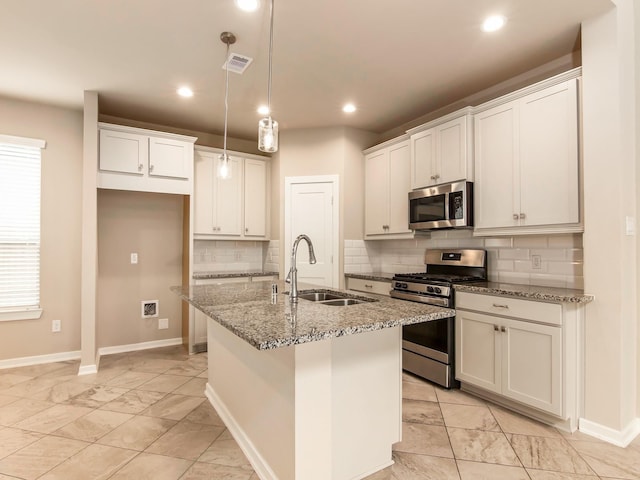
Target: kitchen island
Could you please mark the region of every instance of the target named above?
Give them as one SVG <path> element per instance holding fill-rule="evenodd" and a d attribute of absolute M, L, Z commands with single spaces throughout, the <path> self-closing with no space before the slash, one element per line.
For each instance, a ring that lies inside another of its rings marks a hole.
<path fill-rule="evenodd" d="M 363 303 L 344 306 L 332 306 L 302 299 L 296 304 L 290 303 L 284 282 L 277 281 L 278 294 L 272 296 L 272 282 L 195 286 L 173 289 L 184 299 L 208 316 L 208 381 L 205 393 L 248 458 L 261 479 L 300 480 L 334 480 L 363 478 L 392 464 L 392 444 L 401 441 L 401 326 L 453 316 L 454 310 L 396 300 L 384 296 L 341 294 Z M 314 286 L 299 284 L 301 294 Z"/>

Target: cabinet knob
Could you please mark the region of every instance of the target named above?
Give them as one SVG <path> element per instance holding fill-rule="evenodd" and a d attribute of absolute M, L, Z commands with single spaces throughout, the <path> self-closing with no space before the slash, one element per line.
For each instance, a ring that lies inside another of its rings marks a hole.
<path fill-rule="evenodd" d="M 516 220 L 520 219 L 519 218 L 519 215 L 514 213 L 513 215 L 513 219 Z"/>
<path fill-rule="evenodd" d="M 249 231 L 249 229 L 247 228 L 245 228 L 245 233 L 248 233 Z"/>
<path fill-rule="evenodd" d="M 431 180 L 435 180 L 436 179 L 435 175 L 431 175 L 430 178 Z"/>
<path fill-rule="evenodd" d="M 142 171 L 143 167 L 143 166 L 142 164 L 138 164 L 138 171 Z"/>
<path fill-rule="evenodd" d="M 494 331 L 498 332 L 499 330 L 499 329 L 498 325 L 494 325 L 493 328 L 494 326 Z"/>
<path fill-rule="evenodd" d="M 435 176 L 435 180 L 438 180 L 440 178 L 439 174 L 436 174 Z"/>
<path fill-rule="evenodd" d="M 373 288 L 373 285 L 371 284 L 365 284 L 364 286 L 367 288 Z"/>
<path fill-rule="evenodd" d="M 154 168 L 154 166 L 152 163 L 149 167 L 149 172 L 153 172 Z"/>
<path fill-rule="evenodd" d="M 493 303 L 493 307 L 498 308 L 508 309 L 509 307 L 508 305 L 504 304 L 499 304 Z"/>
<path fill-rule="evenodd" d="M 525 215 L 524 213 L 520 213 L 519 216 L 520 219 L 525 219 Z"/>
<path fill-rule="evenodd" d="M 502 326 L 501 328 L 501 332 L 504 333 L 506 332 L 506 327 Z"/>

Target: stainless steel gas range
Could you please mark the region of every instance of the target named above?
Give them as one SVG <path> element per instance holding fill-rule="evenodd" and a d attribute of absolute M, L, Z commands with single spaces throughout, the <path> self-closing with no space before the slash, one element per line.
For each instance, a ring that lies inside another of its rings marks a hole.
<path fill-rule="evenodd" d="M 425 252 L 426 272 L 403 274 L 396 274 L 392 280 L 392 289 L 390 295 L 395 298 L 413 301 L 450 308 L 455 308 L 453 285 L 457 283 L 487 280 L 486 251 L 479 249 L 430 249 Z M 456 387 L 460 384 L 455 380 L 454 355 L 455 334 L 454 329 L 455 321 L 453 317 L 403 327 L 403 369 L 448 388 Z"/>

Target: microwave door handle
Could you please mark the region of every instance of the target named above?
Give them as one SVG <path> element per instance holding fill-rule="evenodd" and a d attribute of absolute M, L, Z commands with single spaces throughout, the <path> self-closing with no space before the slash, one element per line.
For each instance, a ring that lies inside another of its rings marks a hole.
<path fill-rule="evenodd" d="M 451 219 L 450 214 L 449 206 L 450 198 L 450 192 L 446 192 L 448 193 L 444 193 L 444 203 L 445 211 L 444 218 L 445 222 L 450 222 Z"/>

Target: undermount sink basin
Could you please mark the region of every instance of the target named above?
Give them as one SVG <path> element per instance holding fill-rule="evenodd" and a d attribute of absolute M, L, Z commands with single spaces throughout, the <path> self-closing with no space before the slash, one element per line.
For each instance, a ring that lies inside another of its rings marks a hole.
<path fill-rule="evenodd" d="M 331 293 L 323 292 L 311 292 L 309 293 L 302 293 L 298 295 L 299 298 L 315 302 L 323 302 L 329 300 L 333 300 L 345 298 Z"/>
<path fill-rule="evenodd" d="M 377 301 L 379 300 L 339 292 L 324 290 L 307 290 L 299 292 L 298 297 L 300 299 L 319 303 L 324 305 L 333 306 L 345 306 Z"/>
<path fill-rule="evenodd" d="M 363 301 L 350 298 L 344 298 L 340 299 L 330 300 L 322 302 L 323 305 L 334 306 L 345 306 L 364 303 Z"/>

